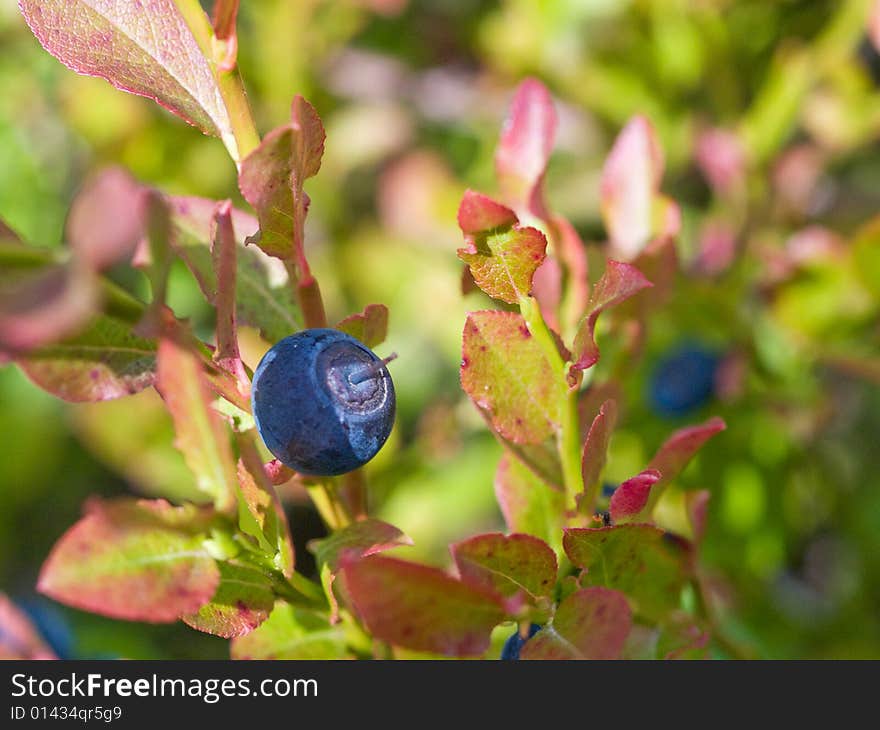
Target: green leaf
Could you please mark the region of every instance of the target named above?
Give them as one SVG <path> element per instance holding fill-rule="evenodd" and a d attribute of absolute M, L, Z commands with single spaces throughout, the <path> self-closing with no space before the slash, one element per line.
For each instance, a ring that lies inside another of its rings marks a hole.
<path fill-rule="evenodd" d="M 130 326 L 112 317 L 100 314 L 80 334 L 57 343 L 39 348 L 18 357 L 15 361 L 35 384 L 59 398 L 74 402 L 107 400 L 133 394 L 153 385 L 156 375 L 156 343 L 133 334 Z"/>
<path fill-rule="evenodd" d="M 88 505 L 85 516 L 64 534 L 53 548 L 40 573 L 37 587 L 41 592 L 70 606 L 116 618 L 157 623 L 175 621 L 182 615 L 195 612 L 214 595 L 220 578 L 215 562 L 202 547 L 204 533 L 211 521 L 211 513 L 194 507 L 174 507 L 162 500 L 154 501 L 122 499 L 110 502 L 93 502 Z"/>
<path fill-rule="evenodd" d="M 275 599 L 271 584 L 267 578 L 255 567 L 229 562 L 219 562 L 218 566 L 220 579 L 216 591 L 210 601 L 199 608 L 197 612 L 182 616 L 182 620 L 190 626 L 198 630 L 226 638 L 240 637 L 251 632 L 264 622 L 272 611 Z"/>
<path fill-rule="evenodd" d="M 503 437 L 517 443 L 537 444 L 556 432 L 560 421 L 557 382 L 550 364 L 521 316 L 512 312 L 480 311 L 469 314 L 464 327 L 461 372 L 462 387 L 494 429 Z"/>
<path fill-rule="evenodd" d="M 158 348 L 158 372 L 156 385 L 162 396 L 175 424 L 176 444 L 196 478 L 198 488 L 212 497 L 218 510 L 229 511 L 235 504 L 239 489 L 229 436 L 220 416 L 211 406 L 212 396 L 201 364 L 197 357 L 185 347 L 171 339 L 163 338 Z"/>
<path fill-rule="evenodd" d="M 345 332 L 358 340 L 371 349 L 376 347 L 384 342 L 387 336 L 388 326 L 388 308 L 381 304 L 370 304 L 360 313 L 350 315 L 335 325 L 335 329 Z"/>
<path fill-rule="evenodd" d="M 314 540 L 309 543 L 309 548 L 315 556 L 319 564 L 328 564 L 334 572 L 339 569 L 343 561 L 355 560 L 403 545 L 413 545 L 412 540 L 396 527 L 380 520 L 370 518 L 355 522 L 334 532 L 324 539 Z"/>
<path fill-rule="evenodd" d="M 207 134 L 221 137 L 236 160 L 238 155 L 232 132 L 232 123 L 210 64 L 174 0 L 153 0 L 149 3 L 125 2 L 106 2 L 102 0 L 20 0 L 19 6 L 31 30 L 46 50 L 69 68 L 83 75 L 102 77 L 119 89 L 152 99 Z"/>
<path fill-rule="evenodd" d="M 612 527 L 592 528 L 573 528 L 565 530 L 563 544 L 566 554 L 574 565 L 583 569 L 582 584 L 603 586 L 624 592 L 632 602 L 635 613 L 653 621 L 661 620 L 679 606 L 681 591 L 687 581 L 689 572 L 689 549 L 677 538 L 652 525 L 638 524 L 627 524 Z"/>
<path fill-rule="evenodd" d="M 564 493 L 551 487 L 517 459 L 507 454 L 501 458 L 495 477 L 495 489 L 496 497 L 510 531 L 530 534 L 541 539 L 558 551 L 561 547 L 561 540 L 565 509 Z"/>
<path fill-rule="evenodd" d="M 347 657 L 345 631 L 342 625 L 331 625 L 325 616 L 319 613 L 293 606 L 283 601 L 278 601 L 267 620 L 254 631 L 242 637 L 234 639 L 231 644 L 231 657 L 238 660 L 257 659 L 291 660 L 298 659 L 342 659 Z"/>
<path fill-rule="evenodd" d="M 501 599 L 497 594 L 456 580 L 439 569 L 381 556 L 372 556 L 343 565 L 342 573 L 347 591 L 358 614 L 370 632 L 377 638 L 402 647 L 449 656 L 479 656 L 489 647 L 491 630 L 504 619 L 506 612 Z"/>
<path fill-rule="evenodd" d="M 525 660 L 611 660 L 620 656 L 632 624 L 631 612 L 625 596 L 616 591 L 598 587 L 577 590 L 560 603 L 551 623 L 543 628 L 525 644 L 521 652 L 521 658 Z"/>
<path fill-rule="evenodd" d="M 244 238 L 257 230 L 259 224 L 253 216 L 234 208 L 231 212 L 234 232 L 238 244 L 235 288 L 236 296 L 236 312 L 239 323 L 256 327 L 267 341 L 276 342 L 302 328 L 302 318 L 294 299 L 284 266 L 255 247 L 244 247 Z M 210 200 L 194 197 L 169 197 L 168 201 L 172 228 L 171 245 L 194 275 L 206 299 L 210 302 L 216 301 L 218 287 L 211 254 L 211 222 L 216 203 Z"/>
<path fill-rule="evenodd" d="M 505 209 L 487 197 L 468 189 L 462 201 L 459 213 L 459 222 L 465 235 L 465 247 L 458 249 L 458 257 L 468 265 L 474 281 L 489 296 L 513 304 L 531 293 L 534 274 L 545 258 L 547 242 L 544 234 L 535 228 L 519 226 L 513 213 L 508 211 L 513 218 L 513 223 L 499 224 L 497 212 Z M 490 229 L 473 227 L 491 225 Z"/>
<path fill-rule="evenodd" d="M 452 545 L 450 549 L 461 578 L 465 583 L 487 589 L 508 598 L 524 593 L 526 598 L 532 602 L 540 598 L 551 596 L 556 584 L 557 570 L 556 554 L 548 544 L 539 538 L 526 534 L 513 534 L 506 536 L 500 533 L 493 533 L 475 536 Z"/>

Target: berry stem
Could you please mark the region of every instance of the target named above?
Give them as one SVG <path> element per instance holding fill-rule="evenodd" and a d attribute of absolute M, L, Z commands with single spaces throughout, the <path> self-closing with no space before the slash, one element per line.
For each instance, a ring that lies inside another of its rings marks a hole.
<path fill-rule="evenodd" d="M 397 353 L 393 353 L 383 359 L 365 366 L 354 372 L 349 374 L 348 380 L 352 385 L 356 385 L 372 377 L 383 369 L 389 363 L 398 357 Z"/>

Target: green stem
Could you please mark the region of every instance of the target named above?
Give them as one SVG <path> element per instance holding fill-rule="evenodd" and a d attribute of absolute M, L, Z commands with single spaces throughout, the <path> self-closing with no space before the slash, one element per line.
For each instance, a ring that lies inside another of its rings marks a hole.
<path fill-rule="evenodd" d="M 351 519 L 335 494 L 334 484 L 329 480 L 326 480 L 307 486 L 307 490 L 313 503 L 324 521 L 331 530 L 336 531 L 351 523 Z"/>
<path fill-rule="evenodd" d="M 560 353 L 555 340 L 542 315 L 537 301 L 531 297 L 522 297 L 519 302 L 521 312 L 532 335 L 541 348 L 553 371 L 557 374 L 558 382 L 557 400 L 560 417 L 560 425 L 557 434 L 557 447 L 560 459 L 566 496 L 567 507 L 570 511 L 576 506 L 575 497 L 583 492 L 583 480 L 581 470 L 579 420 L 577 408 L 578 390 L 569 387 L 567 377 L 568 365 Z"/>

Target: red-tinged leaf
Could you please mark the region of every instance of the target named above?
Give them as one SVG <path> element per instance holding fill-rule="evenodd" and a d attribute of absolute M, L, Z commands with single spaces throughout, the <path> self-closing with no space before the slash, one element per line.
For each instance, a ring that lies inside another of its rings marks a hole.
<path fill-rule="evenodd" d="M 91 504 L 85 516 L 62 536 L 53 548 L 40 573 L 37 589 L 64 604 L 110 617 L 155 623 L 175 621 L 182 615 L 194 612 L 211 599 L 218 586 L 219 574 L 216 564 L 202 546 L 211 514 L 192 507 L 173 507 L 165 501 L 124 500 Z"/>
<path fill-rule="evenodd" d="M 551 487 L 524 464 L 509 454 L 505 454 L 499 463 L 494 482 L 496 498 L 504 516 L 508 529 L 513 532 L 526 533 L 541 539 L 556 549 L 560 548 L 565 509 L 564 495 L 562 491 Z"/>
<path fill-rule="evenodd" d="M 23 245 L 23 241 L 17 233 L 0 217 L 0 244 L 7 245 L 13 245 L 17 247 Z"/>
<path fill-rule="evenodd" d="M 648 469 L 621 483 L 611 496 L 609 507 L 610 515 L 614 522 L 621 522 L 632 518 L 640 513 L 647 503 L 652 488 L 661 478 L 660 472 L 654 469 Z"/>
<path fill-rule="evenodd" d="M 213 265 L 217 283 L 217 291 L 214 302 L 217 312 L 216 334 L 217 346 L 213 359 L 222 368 L 237 378 L 240 388 L 245 395 L 249 394 L 249 380 L 240 357 L 237 334 L 236 311 L 236 297 L 237 245 L 232 221 L 230 200 L 218 204 L 213 219 L 212 252 Z"/>
<path fill-rule="evenodd" d="M 641 116 L 636 116 L 630 120 L 617 137 L 603 169 L 601 183 L 601 210 L 613 249 L 622 259 L 631 260 L 652 240 L 655 230 L 654 205 L 662 177 L 664 164 L 663 154 L 653 127 L 647 119 Z"/>
<path fill-rule="evenodd" d="M 275 599 L 271 584 L 261 571 L 251 566 L 227 562 L 217 563 L 219 571 L 219 583 L 213 597 L 194 613 L 183 615 L 182 620 L 190 626 L 200 631 L 229 639 L 246 635 L 255 629 L 267 619 L 273 608 Z"/>
<path fill-rule="evenodd" d="M 744 183 L 746 169 L 746 152 L 738 136 L 733 132 L 722 129 L 715 128 L 705 130 L 699 134 L 696 144 L 695 159 L 702 173 L 716 193 L 725 194 L 737 189 Z"/>
<path fill-rule="evenodd" d="M 509 228 L 519 222 L 516 214 L 509 208 L 487 196 L 469 189 L 463 195 L 458 211 L 457 218 L 459 226 L 466 237 L 485 233 L 502 228 Z"/>
<path fill-rule="evenodd" d="M 693 617 L 683 612 L 676 612 L 663 626 L 658 639 L 656 653 L 658 658 L 673 660 L 701 660 L 708 659 L 710 635 L 699 625 L 694 621 Z"/>
<path fill-rule="evenodd" d="M 253 660 L 342 659 L 347 657 L 345 628 L 341 625 L 332 626 L 324 614 L 294 606 L 279 600 L 267 620 L 254 631 L 232 641 L 230 650 L 231 658 L 238 660 Z"/>
<path fill-rule="evenodd" d="M 566 313 L 566 319 L 573 325 L 583 316 L 589 301 L 590 290 L 589 283 L 589 269 L 586 248 L 582 239 L 572 224 L 564 216 L 554 216 L 551 221 L 557 232 L 557 250 L 567 272 Z"/>
<path fill-rule="evenodd" d="M 556 431 L 560 420 L 555 375 L 540 346 L 532 336 L 524 320 L 519 314 L 496 311 L 482 311 L 469 314 L 464 327 L 461 378 L 462 387 L 494 429 L 503 437 L 515 443 L 539 444 Z"/>
<path fill-rule="evenodd" d="M 255 538 L 262 548 L 269 553 L 275 552 L 278 542 L 278 525 L 273 496 L 264 485 L 265 475 L 261 470 L 255 477 L 240 458 L 237 464 L 238 481 L 241 492 L 240 511 L 240 523 L 243 519 L 242 530 Z"/>
<path fill-rule="evenodd" d="M 503 199 L 518 210 L 527 211 L 540 218 L 546 217 L 546 212 L 541 196 L 541 185 L 554 144 L 558 120 L 550 93 L 540 81 L 529 77 L 520 85 L 512 102 L 495 155 L 495 168 Z"/>
<path fill-rule="evenodd" d="M 303 248 L 303 228 L 308 205 L 308 198 L 303 190 L 304 181 L 318 173 L 323 152 L 325 135 L 322 123 L 313 107 L 300 96 L 295 96 L 291 110 L 291 122 L 269 132 L 258 147 L 244 159 L 239 177 L 239 186 L 244 198 L 256 209 L 261 230 L 247 242 L 255 243 L 266 253 L 281 259 L 295 261 L 301 277 L 307 279 L 309 272 Z"/>
<path fill-rule="evenodd" d="M 543 317 L 549 328 L 555 332 L 560 331 L 560 325 L 558 313 L 563 294 L 563 270 L 557 259 L 548 255 L 536 270 L 532 278 L 532 294 L 538 303 Z"/>
<path fill-rule="evenodd" d="M 559 604 L 552 622 L 543 628 L 524 645 L 520 657 L 525 660 L 609 660 L 619 658 L 632 625 L 631 610 L 624 595 L 616 591 L 598 587 L 577 590 Z"/>
<path fill-rule="evenodd" d="M 0 660 L 50 660 L 58 658 L 44 641 L 26 614 L 18 608 L 4 593 L 0 592 Z"/>
<path fill-rule="evenodd" d="M 41 388 L 61 399 L 73 402 L 104 401 L 134 394 L 155 383 L 157 346 L 155 342 L 135 335 L 127 324 L 111 317 L 100 315 L 94 319 L 84 331 L 74 337 L 29 352 L 16 358 L 16 362 L 29 379 Z"/>
<path fill-rule="evenodd" d="M 545 258 L 547 241 L 544 234 L 534 228 L 515 225 L 511 228 L 497 230 L 491 233 L 466 237 L 467 247 L 458 249 L 458 257 L 468 265 L 475 283 L 489 296 L 514 305 L 531 293 L 533 276 Z"/>
<path fill-rule="evenodd" d="M 347 591 L 358 614 L 368 629 L 376 638 L 406 648 L 449 656 L 479 656 L 489 647 L 491 630 L 504 619 L 506 612 L 501 598 L 492 592 L 464 583 L 435 568 L 380 556 L 371 556 L 345 565 L 342 570 Z"/>
<path fill-rule="evenodd" d="M 145 206 L 146 198 L 145 189 L 122 168 L 112 167 L 104 170 L 85 184 L 73 202 L 66 223 L 66 238 L 76 256 L 87 263 L 92 270 L 100 270 L 117 263 L 129 261 L 144 231 L 146 211 Z"/>
<path fill-rule="evenodd" d="M 709 439 L 726 428 L 725 422 L 720 417 L 713 417 L 703 424 L 684 428 L 673 433 L 663 444 L 648 464 L 648 468 L 661 472 L 662 478 L 652 489 L 648 502 L 642 512 L 642 516 L 649 516 L 666 486 L 674 480 Z"/>
<path fill-rule="evenodd" d="M 595 508 L 600 486 L 600 479 L 606 463 L 608 446 L 617 420 L 617 406 L 615 400 L 606 400 L 600 407 L 587 434 L 582 453 L 581 468 L 584 487 L 584 491 L 578 502 L 578 509 L 584 514 L 592 514 Z"/>
<path fill-rule="evenodd" d="M 711 493 L 707 490 L 697 490 L 699 491 L 687 492 L 685 496 L 687 512 L 692 531 L 694 544 L 700 545 L 705 535 L 708 513 L 708 509 Z"/>
<path fill-rule="evenodd" d="M 335 325 L 335 329 L 341 330 L 354 337 L 371 349 L 376 347 L 384 342 L 387 336 L 388 326 L 388 310 L 386 306 L 381 304 L 370 304 L 361 312 L 347 317 Z"/>
<path fill-rule="evenodd" d="M 608 308 L 620 303 L 652 285 L 637 268 L 628 264 L 608 259 L 605 271 L 593 290 L 586 314 L 579 326 L 574 343 L 574 355 L 577 359 L 570 368 L 570 379 L 576 379 L 578 371 L 586 370 L 599 360 L 599 350 L 595 338 L 595 327 L 599 315 Z"/>
<path fill-rule="evenodd" d="M 24 352 L 65 339 L 82 330 L 100 305 L 97 279 L 91 270 L 77 262 L 66 264 L 48 264 L 40 266 L 8 266 L 0 274 L 0 348 L 9 352 Z"/>
<path fill-rule="evenodd" d="M 121 90 L 150 98 L 207 134 L 221 136 L 234 158 L 238 158 L 229 115 L 210 64 L 174 0 L 143 0 L 139 2 L 124 2 L 105 0 L 19 0 L 19 6 L 29 26 L 43 47 L 65 65 L 79 74 L 102 77 Z"/>
<path fill-rule="evenodd" d="M 163 398 L 174 422 L 176 434 L 175 445 L 183 454 L 187 464 L 195 476 L 198 489 L 211 496 L 218 510 L 228 511 L 235 505 L 238 489 L 235 466 L 228 434 L 219 415 L 211 406 L 212 396 L 200 362 L 194 354 L 173 339 L 163 338 L 158 348 L 158 370 L 156 386 Z"/>
<path fill-rule="evenodd" d="M 868 22 L 868 34 L 876 50 L 880 53 L 880 1 L 874 0 L 871 6 Z"/>
<path fill-rule="evenodd" d="M 551 596 L 556 584 L 557 570 L 557 559 L 553 549 L 543 540 L 528 534 L 513 534 L 506 536 L 500 533 L 491 533 L 472 537 L 451 546 L 451 553 L 463 582 L 493 591 L 509 599 L 523 593 L 532 603 L 540 598 Z"/>
<path fill-rule="evenodd" d="M 275 342 L 302 328 L 302 318 L 293 296 L 283 264 L 255 247 L 244 248 L 244 238 L 258 230 L 258 221 L 252 216 L 233 207 L 231 216 L 238 248 L 235 286 L 237 318 L 240 323 L 257 327 L 268 342 Z M 169 197 L 167 201 L 171 217 L 171 246 L 193 273 L 206 299 L 215 303 L 218 287 L 211 252 L 211 228 L 216 202 L 198 197 Z"/>
<path fill-rule="evenodd" d="M 652 621 L 660 621 L 679 605 L 681 591 L 688 578 L 689 557 L 686 546 L 680 540 L 656 527 L 643 524 L 627 524 L 611 527 L 566 529 L 563 540 L 565 553 L 574 565 L 583 569 L 582 583 L 608 587 L 625 593 L 631 601 L 635 612 Z"/>
<path fill-rule="evenodd" d="M 236 65 L 238 43 L 237 38 L 236 23 L 239 6 L 239 0 L 216 0 L 212 16 L 212 24 L 215 37 L 222 45 L 222 52 L 217 60 L 218 70 L 223 71 L 231 71 Z"/>
<path fill-rule="evenodd" d="M 327 564 L 336 572 L 343 562 L 356 560 L 403 545 L 413 545 L 412 539 L 392 525 L 379 520 L 370 518 L 356 522 L 334 532 L 324 539 L 311 541 L 309 545 L 310 550 L 314 553 L 319 564 Z"/>

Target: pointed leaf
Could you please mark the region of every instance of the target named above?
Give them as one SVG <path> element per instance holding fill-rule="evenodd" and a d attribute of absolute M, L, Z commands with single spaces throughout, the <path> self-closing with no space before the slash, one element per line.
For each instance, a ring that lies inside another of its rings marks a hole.
<path fill-rule="evenodd" d="M 545 210 L 541 195 L 541 186 L 554 143 L 558 121 L 551 96 L 545 86 L 538 80 L 529 77 L 519 86 L 512 102 L 495 155 L 495 168 L 503 199 L 518 210 L 527 210 L 537 217 L 545 218 Z"/>
<path fill-rule="evenodd" d="M 274 596 L 271 584 L 258 569 L 249 566 L 227 562 L 217 563 L 219 571 L 219 583 L 213 597 L 196 612 L 182 616 L 182 620 L 190 626 L 200 631 L 225 638 L 241 637 L 255 629 L 267 619 L 274 606 Z"/>
<path fill-rule="evenodd" d="M 267 254 L 286 260 L 296 260 L 303 276 L 308 269 L 304 256 L 302 234 L 309 200 L 303 190 L 304 181 L 318 173 L 323 152 L 325 135 L 322 123 L 313 107 L 300 96 L 296 96 L 291 109 L 291 122 L 269 132 L 258 147 L 243 160 L 239 180 L 239 186 L 244 197 L 256 210 L 260 224 L 260 231 L 248 241 L 255 243 Z"/>
<path fill-rule="evenodd" d="M 579 590 L 567 597 L 558 607 L 552 623 L 542 629 L 526 643 L 521 652 L 521 658 L 526 660 L 553 659 L 609 660 L 619 658 L 632 624 L 631 610 L 624 595 L 616 591 L 598 587 Z"/>
<path fill-rule="evenodd" d="M 370 632 L 377 638 L 407 648 L 450 656 L 479 656 L 489 647 L 491 630 L 505 618 L 505 610 L 500 597 L 491 592 L 456 580 L 439 569 L 379 556 L 372 556 L 345 565 L 342 571 L 346 588 L 357 612 Z"/>
<path fill-rule="evenodd" d="M 708 507 L 711 494 L 708 490 L 700 490 L 692 492 L 687 492 L 685 496 L 687 512 L 692 531 L 694 544 L 699 545 L 705 535 L 708 512 Z"/>
<path fill-rule="evenodd" d="M 283 264 L 254 247 L 244 248 L 244 238 L 256 231 L 259 225 L 253 216 L 233 208 L 231 214 L 236 239 L 238 243 L 235 287 L 237 317 L 240 323 L 257 327 L 268 342 L 276 342 L 302 328 L 302 318 L 292 295 Z M 194 275 L 206 299 L 210 302 L 216 301 L 218 286 L 211 255 L 211 224 L 216 202 L 196 197 L 171 197 L 167 199 L 171 217 L 171 245 Z"/>
<path fill-rule="evenodd" d="M 663 173 L 664 159 L 654 128 L 648 120 L 640 115 L 630 120 L 617 137 L 603 169 L 601 181 L 601 210 L 612 245 L 617 254 L 626 260 L 631 260 L 651 241 L 655 229 L 654 218 L 654 207 Z"/>
<path fill-rule="evenodd" d="M 550 597 L 555 588 L 557 572 L 557 559 L 553 549 L 541 539 L 525 534 L 513 534 L 506 536 L 500 533 L 495 533 L 476 536 L 452 545 L 450 549 L 462 580 L 466 583 L 493 591 L 509 599 L 523 592 L 531 602 L 541 597 Z"/>
<path fill-rule="evenodd" d="M 294 606 L 279 600 L 267 620 L 254 631 L 242 637 L 233 640 L 231 646 L 231 659 L 243 660 L 346 659 L 346 640 L 344 626 L 331 626 L 326 617 L 319 613 Z"/>
<path fill-rule="evenodd" d="M 229 437 L 220 416 L 211 406 L 212 397 L 200 361 L 188 349 L 171 339 L 163 338 L 159 344 L 157 386 L 173 419 L 177 436 L 175 443 L 196 478 L 199 489 L 213 498 L 216 507 L 222 511 L 229 511 L 235 504 L 239 490 Z"/>
<path fill-rule="evenodd" d="M 384 342 L 387 336 L 388 326 L 388 308 L 381 304 L 370 304 L 360 313 L 350 315 L 335 325 L 335 329 L 341 330 L 354 337 L 369 348 L 373 349 Z"/>
<path fill-rule="evenodd" d="M 516 313 L 493 311 L 482 311 L 469 314 L 464 327 L 461 378 L 462 387 L 492 426 L 504 437 L 516 443 L 539 443 L 556 431 L 560 421 L 556 382 L 553 371 L 542 350 L 529 331 L 524 319 Z"/>
<path fill-rule="evenodd" d="M 621 483 L 611 496 L 609 507 L 610 515 L 614 522 L 620 522 L 638 515 L 647 503 L 652 488 L 661 478 L 660 472 L 654 469 L 648 469 Z"/>
<path fill-rule="evenodd" d="M 33 624 L 26 614 L 18 608 L 4 593 L 0 592 L 0 660 L 45 660 L 58 659 L 50 647 L 46 644 Z"/>
<path fill-rule="evenodd" d="M 662 479 L 653 487 L 647 504 L 641 514 L 646 517 L 650 515 L 654 507 L 668 484 L 674 480 L 709 439 L 726 428 L 725 422 L 720 417 L 713 417 L 703 424 L 684 428 L 673 433 L 663 444 L 648 464 L 648 468 L 655 469 L 661 473 Z"/>
<path fill-rule="evenodd" d="M 578 501 L 579 510 L 586 514 L 591 514 L 595 507 L 600 485 L 600 479 L 606 463 L 608 446 L 617 420 L 617 408 L 616 401 L 609 399 L 602 403 L 586 437 L 582 453 L 581 468 L 584 487 L 584 493 Z"/>
<path fill-rule="evenodd" d="M 207 134 L 221 137 L 236 157 L 231 121 L 212 69 L 174 0 L 145 0 L 141 2 L 120 2 L 116 0 L 19 0 L 19 6 L 29 26 L 44 48 L 65 65 L 80 74 L 102 77 L 119 89 L 150 98 Z"/>
<path fill-rule="evenodd" d="M 371 518 L 355 522 L 334 532 L 326 538 L 310 542 L 309 547 L 316 557 L 319 564 L 328 564 L 334 572 L 339 569 L 342 562 L 355 560 L 403 545 L 413 545 L 412 539 L 391 524 Z"/>
<path fill-rule="evenodd" d="M 213 303 L 217 310 L 216 339 L 218 345 L 213 359 L 225 370 L 237 378 L 242 390 L 250 386 L 239 352 L 236 321 L 237 317 L 235 288 L 237 265 L 237 247 L 231 213 L 231 202 L 227 200 L 217 205 L 213 218 L 212 253 L 213 266 L 217 282 L 217 293 Z"/>
<path fill-rule="evenodd" d="M 126 262 L 130 260 L 144 231 L 146 192 L 123 168 L 111 167 L 102 171 L 84 185 L 73 202 L 66 223 L 66 238 L 75 255 L 85 261 L 92 270 L 99 270 L 120 262 Z"/>
<path fill-rule="evenodd" d="M 533 471 L 509 454 L 505 454 L 499 463 L 494 482 L 496 497 L 510 531 L 530 534 L 545 541 L 555 549 L 561 548 L 561 537 L 565 509 L 563 492 L 552 488 L 545 482 L 536 476 Z"/>
<path fill-rule="evenodd" d="M 653 286 L 639 270 L 628 264 L 609 259 L 604 273 L 595 286 L 591 295 L 586 315 L 580 323 L 574 342 L 573 354 L 576 359 L 570 368 L 570 379 L 576 377 L 577 373 L 594 365 L 599 360 L 599 350 L 595 340 L 595 327 L 599 315 L 608 308 L 620 303 L 644 289 Z"/>
<path fill-rule="evenodd" d="M 625 593 L 633 603 L 635 612 L 650 620 L 660 620 L 679 605 L 681 591 L 687 580 L 687 561 L 686 546 L 671 535 L 654 526 L 641 524 L 628 524 L 619 526 L 596 528 L 573 528 L 565 530 L 563 544 L 566 554 L 574 565 L 584 569 L 582 584 L 606 586 Z"/>
<path fill-rule="evenodd" d="M 108 400 L 134 394 L 154 384 L 156 371 L 156 342 L 133 335 L 130 326 L 112 317 L 100 315 L 81 333 L 64 341 L 39 348 L 17 358 L 16 362 L 32 382 L 59 398 L 74 402 Z"/>
<path fill-rule="evenodd" d="M 53 548 L 40 573 L 38 588 L 41 592 L 70 606 L 116 618 L 156 623 L 176 621 L 181 615 L 195 612 L 214 595 L 219 579 L 218 567 L 201 545 L 210 515 L 193 507 L 174 507 L 161 500 L 151 501 L 122 499 L 113 502 L 93 503 L 88 507 L 86 515 L 63 535 Z"/>
<path fill-rule="evenodd" d="M 494 298 L 513 304 L 530 294 L 535 273 L 545 259 L 547 243 L 543 233 L 534 228 L 519 226 L 515 217 L 510 221 L 512 212 L 488 198 L 470 190 L 465 193 L 459 212 L 459 221 L 465 236 L 466 247 L 458 249 L 458 257 L 468 265 L 474 281 L 485 292 Z"/>

